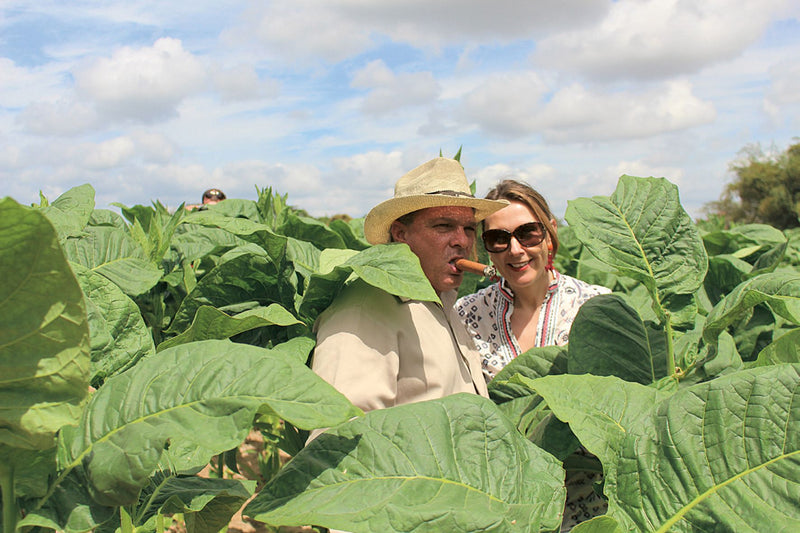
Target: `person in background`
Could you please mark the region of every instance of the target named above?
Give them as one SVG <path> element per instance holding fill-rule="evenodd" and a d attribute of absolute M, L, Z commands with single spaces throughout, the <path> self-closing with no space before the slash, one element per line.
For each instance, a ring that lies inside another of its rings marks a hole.
<path fill-rule="evenodd" d="M 458 161 L 439 157 L 427 162 L 404 175 L 396 182 L 394 197 L 375 206 L 364 219 L 365 238 L 372 244 L 403 243 L 419 258 L 422 270 L 443 304 L 397 297 L 358 279 L 346 287 L 315 322 L 317 344 L 312 357 L 312 369 L 347 397 L 354 405 L 366 411 L 437 398 L 460 392 L 488 395 L 485 381 L 481 375 L 480 358 L 466 330 L 455 313 L 454 306 L 463 275 L 454 262 L 473 253 L 477 222 L 506 205 L 505 201 L 477 199 L 472 194 L 463 169 Z"/>
<path fill-rule="evenodd" d="M 189 204 L 185 206 L 185 209 L 190 211 L 208 209 L 204 206 L 220 203 L 219 202 L 226 199 L 226 195 L 219 189 L 214 188 L 205 190 L 201 198 L 201 204 Z"/>
<path fill-rule="evenodd" d="M 202 204 L 206 205 L 211 204 L 216 204 L 221 201 L 226 199 L 226 195 L 221 190 L 214 188 L 204 191 L 202 197 Z"/>
<path fill-rule="evenodd" d="M 485 196 L 489 199 L 510 201 L 509 206 L 486 217 L 483 223 L 482 241 L 501 280 L 473 294 L 462 297 L 456 303 L 457 313 L 470 332 L 481 355 L 483 375 L 488 382 L 509 362 L 530 348 L 554 345 L 562 346 L 568 343 L 570 328 L 581 305 L 594 296 L 611 292 L 608 288 L 590 284 L 560 273 L 552 265 L 559 246 L 556 221 L 544 197 L 530 186 L 520 181 L 503 180 Z M 607 503 L 593 492 L 592 483 L 602 475 L 579 472 L 567 475 L 567 500 L 562 531 L 566 531 L 579 522 L 605 512 Z"/>

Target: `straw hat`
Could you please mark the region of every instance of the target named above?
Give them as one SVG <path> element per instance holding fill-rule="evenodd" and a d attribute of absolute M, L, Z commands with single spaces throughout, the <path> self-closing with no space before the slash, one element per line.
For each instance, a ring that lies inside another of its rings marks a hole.
<path fill-rule="evenodd" d="M 460 206 L 475 208 L 475 221 L 481 221 L 487 216 L 508 205 L 508 201 L 479 199 L 473 196 L 468 182 L 461 164 L 457 160 L 439 157 L 421 165 L 401 177 L 396 183 L 394 197 L 379 204 L 367 214 L 364 224 L 365 238 L 372 244 L 382 244 L 390 242 L 390 227 L 393 222 L 404 215 L 421 209 L 433 207 Z"/>

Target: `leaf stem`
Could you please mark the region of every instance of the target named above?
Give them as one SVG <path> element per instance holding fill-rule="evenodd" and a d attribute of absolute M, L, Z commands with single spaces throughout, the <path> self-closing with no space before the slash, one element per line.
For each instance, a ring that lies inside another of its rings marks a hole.
<path fill-rule="evenodd" d="M 673 375 L 678 377 L 678 369 L 676 368 L 674 350 L 673 329 L 671 323 L 671 315 L 669 311 L 665 311 L 665 327 L 667 359 L 667 371 L 668 375 Z"/>
<path fill-rule="evenodd" d="M 14 491 L 14 477 L 13 466 L 9 465 L 0 465 L 0 491 L 2 492 L 3 524 L 3 531 L 7 533 L 14 533 L 16 527 L 18 516 L 18 509 L 16 503 L 16 499 Z"/>

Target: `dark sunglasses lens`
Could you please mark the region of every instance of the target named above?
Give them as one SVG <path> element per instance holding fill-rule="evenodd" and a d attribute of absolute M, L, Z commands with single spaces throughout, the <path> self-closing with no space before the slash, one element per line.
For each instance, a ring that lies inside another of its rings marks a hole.
<path fill-rule="evenodd" d="M 496 253 L 504 251 L 510 243 L 511 233 L 504 230 L 494 229 L 496 230 L 488 230 L 484 232 L 482 236 L 485 249 L 491 253 Z"/>
<path fill-rule="evenodd" d="M 534 246 L 540 243 L 544 238 L 544 229 L 541 223 L 529 223 L 520 226 L 514 230 L 514 235 L 523 247 Z"/>

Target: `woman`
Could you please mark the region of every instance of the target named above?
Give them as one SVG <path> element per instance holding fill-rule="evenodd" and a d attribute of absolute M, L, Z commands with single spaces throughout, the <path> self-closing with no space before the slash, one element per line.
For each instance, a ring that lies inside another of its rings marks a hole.
<path fill-rule="evenodd" d="M 511 204 L 486 218 L 483 223 L 483 242 L 498 273 L 502 278 L 499 282 L 458 300 L 456 304 L 457 311 L 475 340 L 482 357 L 484 377 L 488 382 L 507 364 L 517 356 L 533 347 L 567 344 L 570 328 L 580 306 L 591 297 L 610 292 L 607 288 L 589 284 L 558 272 L 553 268 L 552 261 L 558 249 L 556 222 L 543 196 L 526 184 L 512 180 L 504 180 L 486 195 L 487 199 L 507 199 Z"/>
<path fill-rule="evenodd" d="M 486 217 L 483 223 L 483 242 L 498 273 L 502 278 L 499 282 L 458 300 L 455 308 L 472 335 L 481 354 L 484 376 L 488 383 L 507 363 L 532 347 L 567 344 L 570 328 L 580 306 L 591 297 L 610 292 L 607 288 L 589 284 L 558 272 L 551 263 L 559 247 L 556 222 L 543 196 L 526 184 L 512 180 L 504 180 L 486 195 L 486 199 L 505 199 L 510 202 L 508 206 Z M 569 472 L 566 480 L 567 498 L 561 530 L 568 531 L 576 524 L 606 512 L 607 503 L 594 493 L 592 483 L 600 479 L 601 475 L 584 472 Z M 577 453 L 586 454 L 582 448 Z"/>

